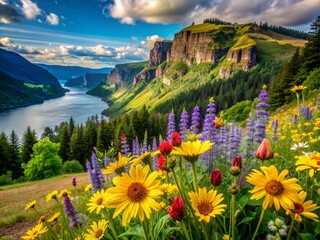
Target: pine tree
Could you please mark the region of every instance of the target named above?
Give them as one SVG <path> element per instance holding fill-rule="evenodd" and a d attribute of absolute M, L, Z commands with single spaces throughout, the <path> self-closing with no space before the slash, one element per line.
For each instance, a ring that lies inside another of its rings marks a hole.
<path fill-rule="evenodd" d="M 96 147 L 97 141 L 97 132 L 94 120 L 88 120 L 86 123 L 84 133 L 84 141 L 86 145 L 86 158 L 89 158 L 91 155 L 94 147 Z"/>
<path fill-rule="evenodd" d="M 21 166 L 21 162 L 19 146 L 19 139 L 17 135 L 14 130 L 11 131 L 9 142 L 9 153 L 10 163 L 9 167 L 12 172 L 12 175 L 13 179 L 16 179 L 22 176 L 23 174 L 23 170 Z"/>
<path fill-rule="evenodd" d="M 75 128 L 71 137 L 70 142 L 70 159 L 79 161 L 84 167 L 87 159 L 87 157 L 86 146 L 84 140 L 83 126 L 81 123 L 80 127 Z"/>
<path fill-rule="evenodd" d="M 69 126 L 65 125 L 64 126 L 62 129 L 61 133 L 59 137 L 60 138 L 59 141 L 60 144 L 59 155 L 62 159 L 64 161 L 65 161 L 69 160 L 70 152 L 70 140 L 68 127 Z"/>
<path fill-rule="evenodd" d="M 31 130 L 30 126 L 28 126 L 27 130 L 24 132 L 22 140 L 21 159 L 22 163 L 29 163 L 27 162 L 31 159 L 31 155 L 33 152 L 33 146 L 37 141 L 36 134 L 34 130 Z"/>
<path fill-rule="evenodd" d="M 9 169 L 8 167 L 10 163 L 9 145 L 8 139 L 6 134 L 3 131 L 0 135 L 0 175 L 5 174 L 6 174 Z"/>

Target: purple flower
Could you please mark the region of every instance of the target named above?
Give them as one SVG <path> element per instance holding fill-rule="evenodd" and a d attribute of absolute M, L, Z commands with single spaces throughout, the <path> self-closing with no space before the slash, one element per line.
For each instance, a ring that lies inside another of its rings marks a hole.
<path fill-rule="evenodd" d="M 200 124 L 200 107 L 196 106 L 195 106 L 192 113 L 191 124 L 190 128 L 190 132 L 193 134 L 197 134 L 199 130 Z"/>
<path fill-rule="evenodd" d="M 107 167 L 110 163 L 110 158 L 107 156 L 105 156 L 104 161 L 104 167 Z"/>
<path fill-rule="evenodd" d="M 71 228 L 77 226 L 81 224 L 78 212 L 75 208 L 70 199 L 69 196 L 65 196 L 67 197 L 64 197 L 64 209 L 65 213 L 68 217 L 70 221 L 69 227 Z"/>
<path fill-rule="evenodd" d="M 274 120 L 272 123 L 273 131 L 273 135 L 272 139 L 275 140 L 279 139 L 278 138 L 277 134 L 278 128 L 278 119 Z"/>
<path fill-rule="evenodd" d="M 121 152 L 123 156 L 128 156 L 128 155 L 130 152 L 130 148 L 127 142 L 125 134 L 122 134 L 121 139 Z"/>
<path fill-rule="evenodd" d="M 184 112 L 182 112 L 180 119 L 180 125 L 179 123 L 180 131 L 180 135 L 181 141 L 185 141 L 186 140 L 185 136 L 187 132 L 188 128 L 189 118 L 188 114 L 185 110 Z"/>
<path fill-rule="evenodd" d="M 237 156 L 239 155 L 239 149 L 241 142 L 241 131 L 239 134 L 239 129 L 235 124 L 233 120 L 232 122 L 229 133 L 228 141 L 228 145 L 229 159 L 233 159 Z"/>
<path fill-rule="evenodd" d="M 175 131 L 175 115 L 173 112 L 169 114 L 168 117 L 167 135 L 167 140 L 171 141 L 172 135 Z"/>
<path fill-rule="evenodd" d="M 132 152 L 133 156 L 139 156 L 140 154 L 140 144 L 137 136 L 132 142 Z"/>
<path fill-rule="evenodd" d="M 105 180 L 100 168 L 99 165 L 98 159 L 94 153 L 92 153 L 91 160 L 91 164 L 88 160 L 86 164 L 86 165 L 89 176 L 90 181 L 92 188 L 92 193 L 94 193 L 104 188 L 104 186 Z"/>
<path fill-rule="evenodd" d="M 256 106 L 257 110 L 256 111 L 256 115 L 257 121 L 255 122 L 255 126 L 254 141 L 259 144 L 263 141 L 262 140 L 266 137 L 266 124 L 269 119 L 269 116 L 267 111 L 265 110 L 267 109 L 271 106 L 265 102 L 268 101 L 269 97 L 269 95 L 267 91 L 266 92 L 266 87 L 264 84 L 263 88 L 258 97 L 258 103 Z"/>
<path fill-rule="evenodd" d="M 143 153 L 147 151 L 148 151 L 148 134 L 146 129 L 144 136 L 143 147 L 142 146 Z"/>
<path fill-rule="evenodd" d="M 157 142 L 155 137 L 153 138 L 152 147 L 152 152 L 156 152 L 157 150 Z M 153 163 L 153 169 L 157 169 L 157 157 L 155 157 L 157 156 L 153 157 L 152 161 Z"/>
<path fill-rule="evenodd" d="M 245 152 L 245 156 L 248 158 L 252 158 L 255 156 L 255 152 L 256 148 L 254 142 L 254 132 L 255 122 L 254 118 L 250 117 L 247 122 L 246 132 L 245 139 L 245 147 L 246 145 Z"/>

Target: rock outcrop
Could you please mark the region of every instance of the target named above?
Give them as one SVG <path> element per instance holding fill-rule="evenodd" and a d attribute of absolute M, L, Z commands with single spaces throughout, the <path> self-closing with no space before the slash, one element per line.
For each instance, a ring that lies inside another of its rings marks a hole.
<path fill-rule="evenodd" d="M 151 66 L 155 66 L 159 65 L 166 60 L 167 54 L 167 52 L 171 49 L 172 43 L 171 41 L 158 41 L 156 42 L 155 43 L 153 49 L 151 49 L 149 56 L 149 65 Z"/>
<path fill-rule="evenodd" d="M 156 77 L 156 69 L 154 68 L 150 69 L 145 69 L 143 70 L 135 76 L 133 80 L 134 84 L 138 83 L 137 82 L 142 80 L 149 81 Z"/>
<path fill-rule="evenodd" d="M 110 83 L 124 83 L 131 82 L 138 73 L 146 66 L 146 61 L 144 65 L 144 63 L 137 63 L 139 64 L 134 63 L 124 64 L 120 64 L 116 65 L 114 69 L 112 70 L 108 76 L 108 79 Z"/>
<path fill-rule="evenodd" d="M 169 62 L 182 61 L 189 65 L 193 63 L 199 64 L 200 63 L 215 63 L 221 55 L 221 51 L 219 49 L 213 50 L 214 41 L 212 37 L 209 32 L 191 33 L 191 31 L 181 31 L 175 35 L 171 49 L 168 51 L 167 60 Z"/>

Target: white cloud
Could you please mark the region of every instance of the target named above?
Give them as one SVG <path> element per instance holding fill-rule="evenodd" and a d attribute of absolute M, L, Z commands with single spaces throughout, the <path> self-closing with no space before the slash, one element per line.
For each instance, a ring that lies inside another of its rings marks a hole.
<path fill-rule="evenodd" d="M 58 25 L 59 23 L 59 18 L 56 14 L 52 13 L 50 13 L 50 14 L 46 16 L 46 20 L 48 24 L 49 23 L 51 25 Z"/>
<path fill-rule="evenodd" d="M 151 48 L 153 48 L 154 44 L 156 41 L 160 41 L 164 39 L 157 35 L 153 35 L 151 36 L 147 36 L 145 40 L 141 41 L 140 44 L 142 47 Z"/>
<path fill-rule="evenodd" d="M 34 19 L 36 16 L 41 14 L 41 10 L 36 3 L 34 3 L 30 0 L 20 0 L 22 4 L 22 11 L 24 15 L 27 19 Z"/>
<path fill-rule="evenodd" d="M 273 24 L 284 25 L 302 25 L 310 22 L 318 16 L 320 8 L 320 0 L 256 0 L 254 1 L 242 0 L 174 0 L 176 1 L 169 0 L 116 0 L 108 6 L 109 13 L 108 14 L 114 18 L 120 19 L 121 23 L 133 24 L 137 20 L 144 21 L 150 23 L 189 23 L 193 22 L 200 23 L 206 18 L 219 18 L 222 20 L 243 23 L 241 22 L 266 21 Z"/>
<path fill-rule="evenodd" d="M 6 0 L 0 0 L 0 4 L 5 5 L 9 4 L 8 3 L 8 1 Z"/>

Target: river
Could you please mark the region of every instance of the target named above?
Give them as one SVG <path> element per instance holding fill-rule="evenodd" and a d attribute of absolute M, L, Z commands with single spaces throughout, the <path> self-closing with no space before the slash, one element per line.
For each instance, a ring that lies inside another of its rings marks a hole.
<path fill-rule="evenodd" d="M 77 88 L 67 88 L 71 91 L 65 94 L 65 96 L 53 99 L 47 100 L 43 103 L 14 109 L 6 111 L 0 112 L 0 131 L 5 132 L 8 136 L 14 129 L 20 140 L 28 126 L 35 130 L 39 139 L 45 127 L 50 127 L 52 128 L 64 121 L 68 121 L 72 116 L 76 123 L 85 123 L 89 116 L 98 114 L 99 119 L 102 117 L 101 112 L 109 106 L 99 98 L 84 93 L 88 90 L 87 89 Z"/>

